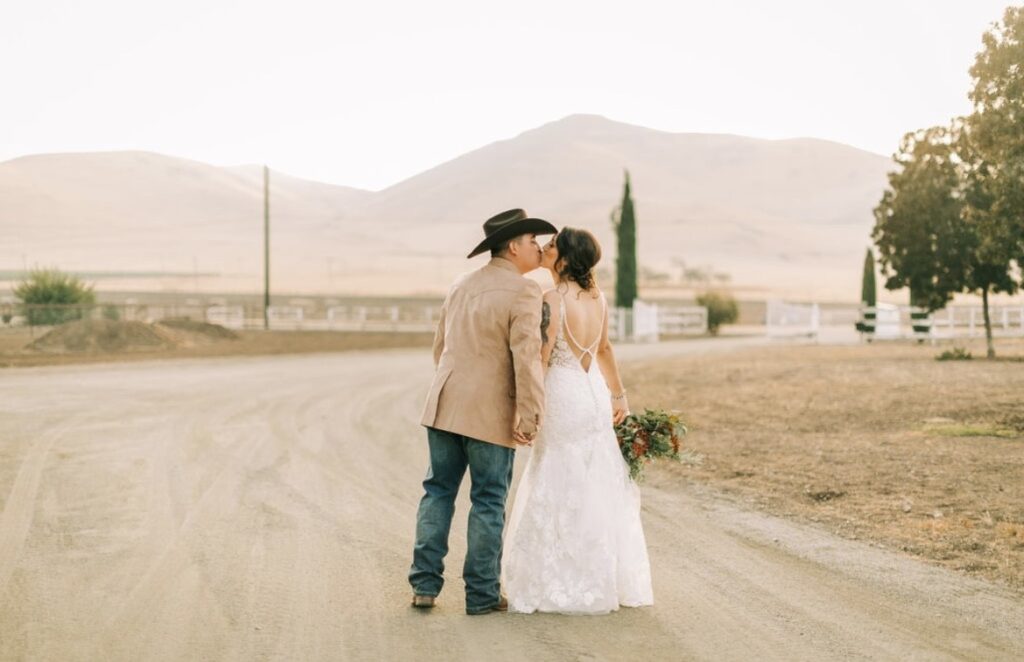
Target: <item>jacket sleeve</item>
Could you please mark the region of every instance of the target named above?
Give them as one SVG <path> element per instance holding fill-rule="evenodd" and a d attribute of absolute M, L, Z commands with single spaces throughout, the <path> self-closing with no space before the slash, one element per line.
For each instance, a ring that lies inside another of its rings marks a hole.
<path fill-rule="evenodd" d="M 532 280 L 526 280 L 523 288 L 514 301 L 510 317 L 509 342 L 513 362 L 515 385 L 517 417 L 519 421 L 518 431 L 528 435 L 536 433 L 542 423 L 544 402 L 543 375 L 541 360 L 541 335 L 540 331 L 542 302 L 542 294 L 540 286 Z"/>
<path fill-rule="evenodd" d="M 445 346 L 445 328 L 448 304 L 447 296 L 440 310 L 439 321 L 435 333 L 433 343 L 433 360 L 436 369 L 438 365 Z"/>

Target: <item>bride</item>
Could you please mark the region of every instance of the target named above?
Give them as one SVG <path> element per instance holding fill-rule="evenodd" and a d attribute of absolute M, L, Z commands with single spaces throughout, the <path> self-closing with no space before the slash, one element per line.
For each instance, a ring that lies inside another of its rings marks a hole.
<path fill-rule="evenodd" d="M 623 606 L 633 607 L 653 604 L 649 562 L 640 516 L 640 494 L 620 453 L 613 427 L 628 415 L 628 404 L 608 337 L 608 307 L 604 295 L 595 283 L 593 269 L 600 258 L 600 247 L 591 232 L 565 227 L 544 247 L 542 266 L 550 270 L 556 286 L 544 294 L 542 359 L 545 366 L 545 418 L 519 486 L 506 533 L 502 584 L 508 596 L 510 611 L 528 613 L 537 611 L 577 614 L 603 614 Z"/>

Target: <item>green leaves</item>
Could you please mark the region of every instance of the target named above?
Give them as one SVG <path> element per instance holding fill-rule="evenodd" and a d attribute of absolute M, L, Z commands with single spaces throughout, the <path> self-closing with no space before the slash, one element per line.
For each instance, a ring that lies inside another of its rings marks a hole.
<path fill-rule="evenodd" d="M 944 307 L 956 292 L 978 292 L 982 295 L 989 358 L 995 355 L 988 309 L 988 294 L 995 292 L 1015 293 L 1021 286 L 1019 273 L 1024 263 L 1024 7 L 1009 7 L 1000 22 L 982 37 L 983 46 L 970 70 L 974 83 L 969 95 L 975 107 L 970 117 L 954 119 L 949 127 L 934 127 L 906 134 L 894 159 L 901 168 L 889 175 L 889 186 L 875 210 L 876 223 L 872 235 L 879 250 L 879 259 L 888 289 L 911 288 L 913 304 L 934 310 Z"/>
<path fill-rule="evenodd" d="M 869 247 L 866 252 L 864 264 L 863 268 L 861 302 L 866 306 L 873 307 L 877 305 L 877 289 L 875 275 L 875 261 L 872 251 Z"/>
<path fill-rule="evenodd" d="M 962 174 L 955 148 L 959 135 L 959 126 L 954 124 L 949 127 L 935 127 L 906 134 L 894 159 L 901 169 L 889 174 L 889 187 L 874 211 L 876 222 L 872 235 L 879 252 L 879 260 L 888 290 L 909 287 L 915 294 L 915 304 L 933 311 L 941 308 L 966 286 L 972 252 L 978 239 L 962 221 L 963 191 Z"/>
<path fill-rule="evenodd" d="M 14 295 L 22 302 L 25 316 L 30 325 L 50 325 L 81 318 L 82 313 L 81 306 L 93 304 L 95 300 L 93 289 L 74 276 L 55 269 L 34 269 L 14 290 Z"/>
<path fill-rule="evenodd" d="M 735 322 L 738 318 L 738 305 L 734 297 L 727 293 L 710 290 L 699 295 L 696 299 L 697 305 L 706 307 L 708 316 L 708 332 L 716 336 L 721 325 Z"/>
<path fill-rule="evenodd" d="M 1003 163 L 1021 158 L 1024 154 L 1024 7 L 1011 7 L 1005 10 L 1002 22 L 996 24 L 983 37 L 983 49 L 979 51 L 970 72 L 974 84 L 968 95 L 975 107 L 970 121 L 979 150 L 995 162 Z"/>
<path fill-rule="evenodd" d="M 634 300 L 638 297 L 637 272 L 636 223 L 629 174 L 626 170 L 622 202 L 613 213 L 612 220 L 617 237 L 615 305 L 621 308 L 632 308 Z"/>
<path fill-rule="evenodd" d="M 680 461 L 681 440 L 688 432 L 679 412 L 656 409 L 646 409 L 641 415 L 631 414 L 620 424 L 616 426 L 615 430 L 623 457 L 629 466 L 631 478 L 635 481 L 642 480 L 643 466 L 652 459 L 665 458 Z"/>

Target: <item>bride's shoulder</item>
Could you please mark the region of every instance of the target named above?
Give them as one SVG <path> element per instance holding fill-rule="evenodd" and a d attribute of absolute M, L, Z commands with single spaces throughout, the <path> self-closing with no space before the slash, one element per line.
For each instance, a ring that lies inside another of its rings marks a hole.
<path fill-rule="evenodd" d="M 554 303 L 558 301 L 560 297 L 559 291 L 554 287 L 548 289 L 543 292 L 543 300 L 550 303 Z"/>
<path fill-rule="evenodd" d="M 553 318 L 557 323 L 560 319 L 560 314 L 561 310 L 560 301 L 560 294 L 556 288 L 551 288 L 543 292 L 543 304 L 546 310 L 545 314 L 551 319 Z"/>
<path fill-rule="evenodd" d="M 590 295 L 592 299 L 605 303 L 607 301 L 606 296 L 603 290 L 599 287 L 595 285 Z"/>

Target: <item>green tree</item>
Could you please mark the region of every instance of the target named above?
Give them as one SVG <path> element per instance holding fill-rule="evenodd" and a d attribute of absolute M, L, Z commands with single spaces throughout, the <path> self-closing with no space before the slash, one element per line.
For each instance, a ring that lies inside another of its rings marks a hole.
<path fill-rule="evenodd" d="M 877 302 L 877 288 L 875 274 L 875 262 L 872 250 L 869 247 L 866 252 L 863 268 L 861 301 L 865 306 L 872 307 L 876 306 Z"/>
<path fill-rule="evenodd" d="M 75 276 L 61 272 L 55 269 L 34 269 L 15 287 L 14 294 L 21 302 L 28 325 L 47 325 L 58 324 L 81 317 L 82 309 L 74 307 L 95 303 L 95 296 L 92 286 L 87 285 Z"/>
<path fill-rule="evenodd" d="M 894 159 L 900 169 L 888 174 L 889 184 L 874 212 L 876 222 L 871 235 L 879 251 L 879 261 L 887 289 L 910 288 L 915 295 L 915 303 L 931 311 L 940 309 L 965 287 L 971 256 L 976 240 L 961 218 L 963 207 L 962 172 L 956 152 L 957 125 L 949 127 L 935 127 L 906 134 Z"/>
<path fill-rule="evenodd" d="M 877 288 L 875 274 L 875 262 L 872 250 L 868 248 L 866 252 L 862 275 L 862 287 L 861 300 L 862 306 L 873 308 L 877 305 Z M 862 333 L 873 332 L 875 327 L 875 321 L 877 316 L 875 311 L 863 312 L 863 317 L 856 322 L 855 327 L 857 331 Z"/>
<path fill-rule="evenodd" d="M 708 330 L 712 335 L 717 335 L 722 325 L 735 322 L 738 318 L 738 305 L 734 298 L 727 293 L 710 290 L 698 296 L 697 301 L 698 305 L 703 306 L 707 309 L 708 317 Z"/>
<path fill-rule="evenodd" d="M 959 148 L 965 163 L 966 183 L 964 219 L 971 227 L 978 240 L 968 284 L 970 290 L 982 293 L 988 357 L 995 356 L 988 303 L 989 293 L 1015 293 L 1020 286 L 1014 271 L 1024 264 L 1024 7 L 1008 7 L 1001 21 L 982 36 L 983 46 L 970 70 L 974 85 L 969 94 L 975 111 L 966 118 Z"/>
<path fill-rule="evenodd" d="M 638 297 L 637 274 L 636 226 L 634 207 L 631 192 L 630 176 L 626 170 L 622 202 L 613 212 L 612 219 L 617 238 L 616 275 L 615 298 L 616 306 L 624 308 L 632 308 L 634 300 Z"/>
<path fill-rule="evenodd" d="M 935 127 L 906 135 L 895 158 L 901 169 L 889 175 L 889 187 L 875 211 L 876 223 L 873 233 L 888 288 L 910 287 L 913 304 L 932 310 L 945 305 L 956 291 L 978 293 L 982 297 L 988 358 L 995 356 L 989 307 L 989 294 L 1003 292 L 1013 295 L 1020 287 L 1020 271 L 1024 264 L 1024 7 L 1009 7 L 1001 20 L 982 36 L 983 46 L 969 72 L 974 82 L 969 95 L 975 109 L 969 117 L 956 119 L 949 128 Z"/>

